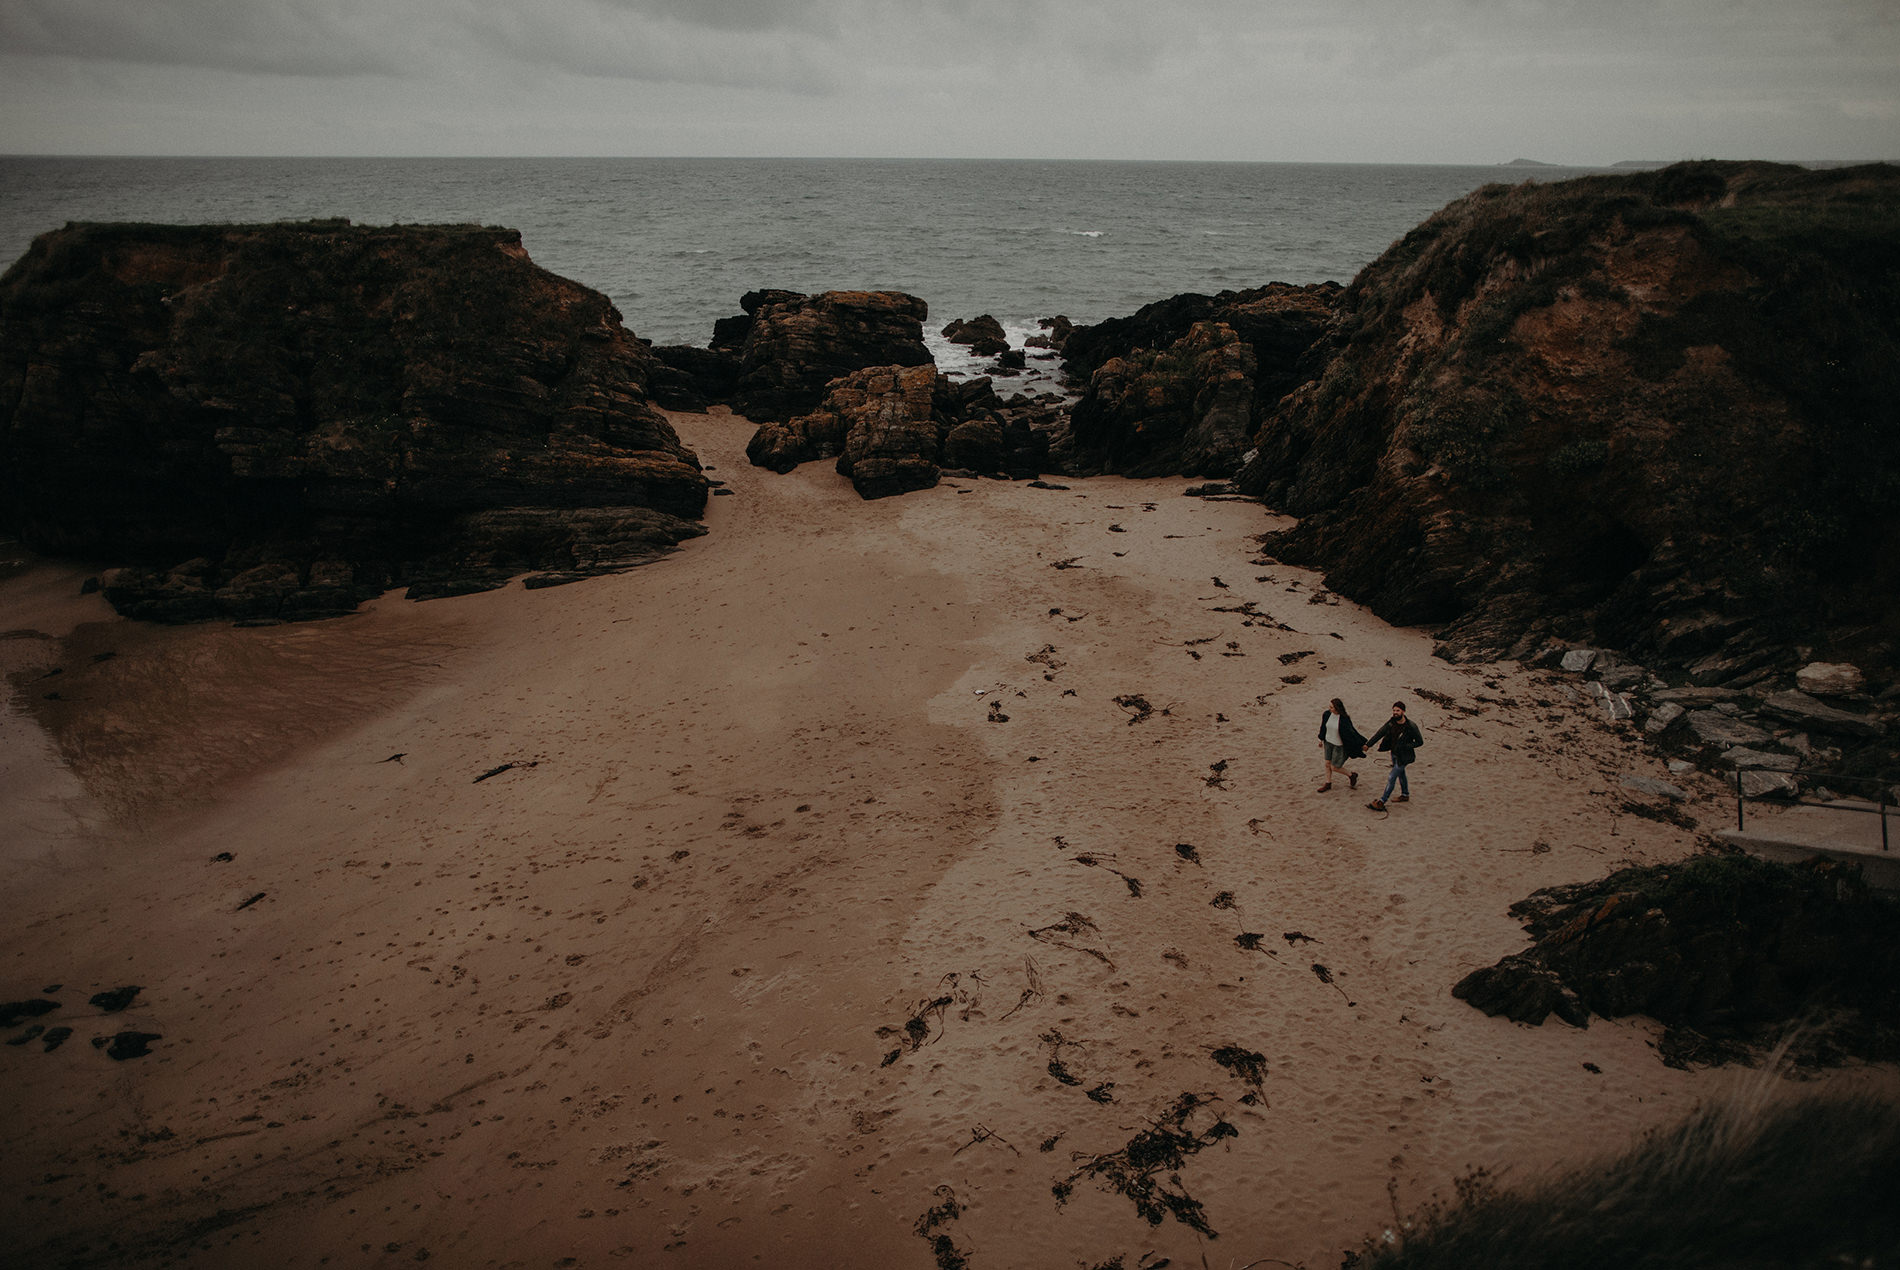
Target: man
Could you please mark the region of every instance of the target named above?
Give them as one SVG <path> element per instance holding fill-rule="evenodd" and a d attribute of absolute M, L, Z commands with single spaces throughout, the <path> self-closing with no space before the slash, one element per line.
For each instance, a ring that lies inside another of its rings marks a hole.
<path fill-rule="evenodd" d="M 1371 810 L 1384 812 L 1395 786 L 1400 790 L 1396 802 L 1409 802 L 1409 785 L 1405 770 L 1414 759 L 1416 748 L 1425 743 L 1420 730 L 1407 716 L 1405 703 L 1393 702 L 1391 717 L 1367 741 L 1368 747 L 1376 743 L 1379 751 L 1391 753 L 1392 767 L 1382 796 L 1366 804 Z"/>

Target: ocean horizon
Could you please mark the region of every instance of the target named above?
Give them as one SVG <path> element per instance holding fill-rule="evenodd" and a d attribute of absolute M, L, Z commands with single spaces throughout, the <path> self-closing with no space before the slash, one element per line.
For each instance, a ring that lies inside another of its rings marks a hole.
<path fill-rule="evenodd" d="M 175 224 L 276 222 L 343 217 L 359 224 L 475 223 L 515 228 L 537 265 L 607 294 L 635 334 L 660 344 L 706 344 L 716 320 L 740 311 L 740 296 L 751 290 L 895 289 L 924 298 L 932 328 L 986 312 L 998 318 L 1015 338 L 1058 313 L 1083 324 L 1123 315 L 1171 295 L 1287 283 L 1347 282 L 1397 239 L 1444 205 L 1486 184 L 1563 178 L 1603 169 L 1512 163 L 1479 166 L 1140 160 L 711 158 L 294 158 L 15 156 L 0 158 L 0 262 L 16 262 L 37 235 L 73 221 L 138 221 Z"/>

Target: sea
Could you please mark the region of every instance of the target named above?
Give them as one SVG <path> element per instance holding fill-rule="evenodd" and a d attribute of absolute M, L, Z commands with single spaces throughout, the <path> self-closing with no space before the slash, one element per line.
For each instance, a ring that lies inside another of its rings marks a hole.
<path fill-rule="evenodd" d="M 983 314 L 997 317 L 1014 343 L 1056 314 L 1086 325 L 1177 294 L 1331 280 L 1345 283 L 1430 213 L 1484 184 L 1561 179 L 1585 170 L 1557 167 L 1010 160 L 582 158 L 162 158 L 0 157 L 0 263 L 18 260 L 36 235 L 74 221 L 241 223 L 343 217 L 361 225 L 475 223 L 516 228 L 536 264 L 608 295 L 633 333 L 659 344 L 707 344 L 716 319 L 740 312 L 740 296 L 754 290 L 896 289 L 921 297 L 929 305 L 928 338 L 940 350 L 942 324 Z"/>

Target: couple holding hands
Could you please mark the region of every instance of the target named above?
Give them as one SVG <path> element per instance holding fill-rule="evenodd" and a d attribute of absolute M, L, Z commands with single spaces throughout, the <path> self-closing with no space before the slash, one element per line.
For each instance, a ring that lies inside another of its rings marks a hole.
<path fill-rule="evenodd" d="M 1319 737 L 1325 763 L 1325 780 L 1317 792 L 1330 791 L 1335 772 L 1346 774 L 1349 788 L 1357 788 L 1357 773 L 1345 770 L 1346 761 L 1364 756 L 1372 747 L 1391 755 L 1392 765 L 1383 794 L 1366 805 L 1372 810 L 1384 812 L 1395 786 L 1399 792 L 1396 802 L 1409 802 L 1409 787 L 1406 770 L 1425 741 L 1420 730 L 1407 716 L 1405 702 L 1393 702 L 1391 717 L 1370 737 L 1363 736 L 1355 728 L 1341 700 L 1335 697 L 1321 717 Z"/>

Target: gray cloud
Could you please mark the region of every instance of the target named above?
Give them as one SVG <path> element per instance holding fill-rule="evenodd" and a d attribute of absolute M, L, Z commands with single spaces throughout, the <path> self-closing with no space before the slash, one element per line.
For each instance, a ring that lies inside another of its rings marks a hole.
<path fill-rule="evenodd" d="M 1900 153 L 1900 28 L 1884 0 L 1412 0 L 934 0 L 239 0 L 0 0 L 0 151 L 72 146 L 81 132 L 112 151 L 114 129 L 143 145 L 173 118 L 265 150 L 324 129 L 305 145 L 375 152 L 490 152 L 502 144 L 584 153 L 952 154 L 1477 161 L 1522 155 L 1585 162 L 1655 155 L 1872 157 Z"/>
<path fill-rule="evenodd" d="M 322 3 L 317 0 L 0 0 L 0 48 L 15 56 L 67 58 L 230 69 L 290 75 L 394 74 L 403 70 L 397 47 L 388 43 L 384 7 L 369 2 Z"/>

